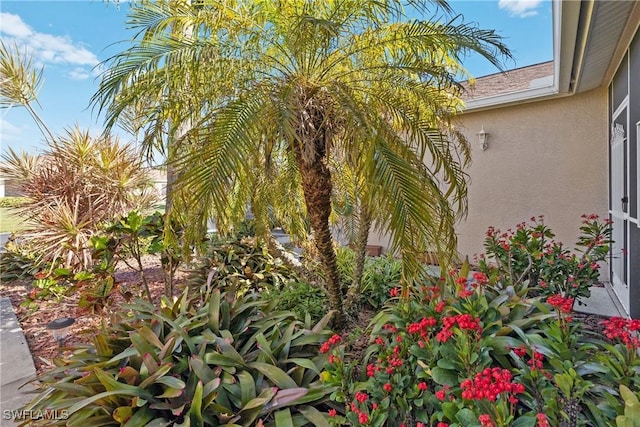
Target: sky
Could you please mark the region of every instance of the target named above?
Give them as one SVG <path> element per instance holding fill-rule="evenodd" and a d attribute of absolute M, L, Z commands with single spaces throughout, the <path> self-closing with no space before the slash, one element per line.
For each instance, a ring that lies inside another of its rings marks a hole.
<path fill-rule="evenodd" d="M 0 39 L 5 43 L 14 43 L 31 51 L 36 65 L 44 67 L 44 80 L 39 96 L 38 113 L 54 134 L 60 134 L 77 124 L 82 128 L 89 128 L 97 135 L 102 129 L 102 118 L 90 107 L 90 99 L 98 87 L 101 62 L 128 47 L 128 42 L 136 33 L 127 27 L 127 2 L 121 0 L 120 5 L 102 0 L 1 0 L 0 5 Z M 506 62 L 503 67 L 511 69 L 553 60 L 551 0 L 449 0 L 455 13 L 462 15 L 464 22 L 476 22 L 483 29 L 495 29 L 512 52 L 515 60 Z M 15 106 L 0 110 L 0 149 L 3 153 L 8 148 L 32 152 L 44 149 L 45 144 L 33 121 L 22 107 Z M 473 76 L 478 77 L 500 71 L 483 58 L 471 57 L 464 60 L 465 66 Z"/>

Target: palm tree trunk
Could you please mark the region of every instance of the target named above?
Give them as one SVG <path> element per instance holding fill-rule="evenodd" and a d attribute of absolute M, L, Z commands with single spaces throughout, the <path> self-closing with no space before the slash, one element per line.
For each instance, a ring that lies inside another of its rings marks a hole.
<path fill-rule="evenodd" d="M 314 233 L 314 239 L 319 255 L 321 264 L 325 272 L 330 309 L 336 310 L 335 327 L 340 328 L 344 325 L 345 317 L 343 297 L 331 231 L 329 225 L 329 216 L 331 212 L 331 196 L 332 190 L 331 173 L 325 161 L 322 150 L 317 153 L 313 161 L 309 161 L 303 158 L 302 148 L 300 144 L 294 144 L 295 156 L 300 171 L 304 196 L 311 227 Z"/>
<path fill-rule="evenodd" d="M 362 202 L 360 207 L 359 214 L 358 230 L 354 246 L 355 255 L 354 264 L 353 278 L 351 286 L 348 291 L 346 303 L 347 311 L 351 309 L 355 303 L 357 298 L 360 294 L 365 261 L 367 253 L 366 248 L 368 241 L 369 232 L 371 227 L 371 216 L 369 207 L 366 203 Z"/>

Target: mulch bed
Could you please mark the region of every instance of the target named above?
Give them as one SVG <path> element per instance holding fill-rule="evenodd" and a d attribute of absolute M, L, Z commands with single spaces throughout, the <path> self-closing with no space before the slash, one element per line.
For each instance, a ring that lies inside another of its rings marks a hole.
<path fill-rule="evenodd" d="M 118 288 L 109 299 L 102 313 L 92 313 L 78 307 L 79 294 L 66 297 L 60 302 L 53 300 L 36 300 L 37 308 L 27 307 L 22 304 L 32 288 L 30 280 L 23 280 L 7 282 L 0 284 L 0 296 L 9 298 L 25 335 L 38 374 L 42 373 L 52 366 L 52 359 L 56 357 L 58 350 L 57 344 L 46 327 L 48 323 L 58 318 L 70 317 L 75 319 L 75 323 L 71 326 L 69 336 L 65 340 L 65 345 L 79 344 L 90 342 L 95 330 L 101 327 L 102 319 L 109 319 L 109 313 L 117 310 L 121 305 L 126 303 L 130 295 L 143 297 L 143 288 L 139 272 L 124 267 L 117 270 L 115 277 Z M 161 267 L 159 261 L 151 260 L 145 260 L 145 272 L 154 303 L 159 303 L 161 296 L 164 292 L 164 284 Z M 184 274 L 178 273 L 175 288 L 179 287 Z"/>
<path fill-rule="evenodd" d="M 61 301 L 38 301 L 36 310 L 23 306 L 24 298 L 32 289 L 30 280 L 16 281 L 0 284 L 0 296 L 10 298 L 29 345 L 37 372 L 41 374 L 52 366 L 52 360 L 57 354 L 57 344 L 45 326 L 56 318 L 71 317 L 76 320 L 70 329 L 70 336 L 65 340 L 66 345 L 87 343 L 91 341 L 91 337 L 96 329 L 101 327 L 102 320 L 109 318 L 109 313 L 118 310 L 121 305 L 127 302 L 125 296 L 143 296 L 143 288 L 139 273 L 127 267 L 118 269 L 115 276 L 118 289 L 109 300 L 103 313 L 92 313 L 78 308 L 78 294 L 68 297 Z M 164 291 L 164 285 L 160 263 L 154 258 L 145 259 L 145 271 L 154 303 L 158 303 Z M 585 324 L 587 328 L 600 334 L 604 329 L 601 323 L 606 317 L 581 313 L 574 313 L 573 318 Z M 364 309 L 359 319 L 355 319 L 355 328 L 363 331 L 374 314 Z M 364 333 L 351 349 L 356 352 L 365 350 L 368 344 Z M 187 274 L 178 272 L 174 289 L 179 289 Z"/>

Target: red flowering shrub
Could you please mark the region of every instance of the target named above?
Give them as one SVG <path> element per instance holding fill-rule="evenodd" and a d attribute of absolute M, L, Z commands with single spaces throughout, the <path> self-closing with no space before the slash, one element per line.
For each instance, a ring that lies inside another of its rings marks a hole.
<path fill-rule="evenodd" d="M 581 234 L 576 243 L 576 248 L 573 252 L 554 240 L 554 232 L 544 224 L 544 216 L 532 217 L 529 223 L 524 222 L 517 225 L 515 230 L 509 229 L 504 233 L 493 227 L 489 228 L 486 234 L 485 243 L 486 256 L 481 256 L 479 260 L 479 269 L 489 277 L 490 282 L 499 282 L 504 287 L 511 285 L 517 288 L 526 281 L 528 285 L 538 287 L 538 291 L 544 295 L 556 294 L 577 299 L 590 296 L 590 287 L 598 282 L 600 263 L 606 260 L 611 242 L 611 220 L 602 221 L 596 214 L 583 215 L 580 228 Z"/>
<path fill-rule="evenodd" d="M 621 342 L 630 349 L 636 349 L 640 348 L 640 339 L 638 336 L 638 332 L 640 329 L 640 320 L 634 319 L 626 319 L 618 317 L 613 317 L 602 322 L 605 327 L 604 334 L 608 339 Z"/>

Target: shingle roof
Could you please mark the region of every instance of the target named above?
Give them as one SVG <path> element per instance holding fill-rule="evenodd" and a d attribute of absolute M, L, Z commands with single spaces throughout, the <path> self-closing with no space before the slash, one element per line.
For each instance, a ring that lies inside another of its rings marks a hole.
<path fill-rule="evenodd" d="M 473 88 L 469 85 L 468 81 L 462 82 L 464 89 L 462 95 L 462 99 L 466 101 L 479 99 L 514 92 L 546 86 L 551 86 L 553 83 L 553 61 L 533 65 L 510 70 L 503 73 L 498 73 L 485 76 L 476 79 Z"/>

